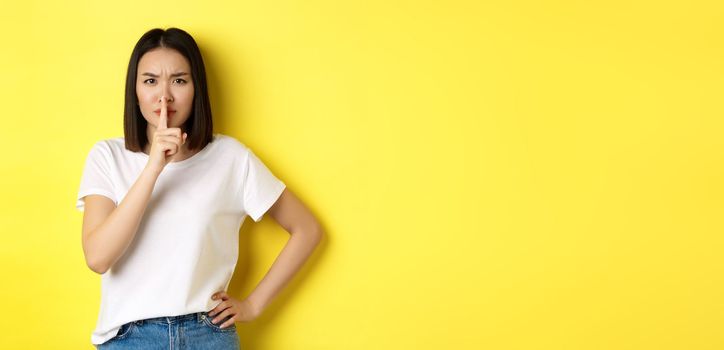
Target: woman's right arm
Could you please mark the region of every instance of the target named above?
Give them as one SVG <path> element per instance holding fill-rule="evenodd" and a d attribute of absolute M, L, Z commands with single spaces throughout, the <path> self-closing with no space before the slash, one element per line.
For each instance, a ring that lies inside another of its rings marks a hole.
<path fill-rule="evenodd" d="M 99 274 L 105 273 L 123 254 L 133 239 L 135 235 L 150 198 L 160 172 L 146 166 L 117 208 L 112 200 L 102 195 L 89 195 L 85 197 L 85 204 L 82 233 L 82 243 L 87 265 L 90 269 Z"/>
<path fill-rule="evenodd" d="M 122 256 L 134 238 L 153 191 L 158 177 L 166 165 L 185 143 L 187 135 L 178 128 L 167 128 L 167 112 L 166 99 L 163 98 L 158 128 L 154 133 L 151 143 L 148 162 L 117 208 L 112 200 L 104 196 L 98 195 L 86 195 L 82 233 L 82 244 L 87 266 L 96 273 L 103 274 Z"/>

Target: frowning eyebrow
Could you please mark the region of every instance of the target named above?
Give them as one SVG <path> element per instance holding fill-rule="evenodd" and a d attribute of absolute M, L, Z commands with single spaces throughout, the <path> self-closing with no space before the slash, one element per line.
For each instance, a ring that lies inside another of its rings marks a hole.
<path fill-rule="evenodd" d="M 177 72 L 179 73 L 175 73 L 171 74 L 171 77 L 177 77 L 187 75 L 189 74 L 185 72 Z M 146 76 L 148 76 L 156 78 L 160 76 L 157 75 L 149 72 L 146 72 L 141 75 Z"/>

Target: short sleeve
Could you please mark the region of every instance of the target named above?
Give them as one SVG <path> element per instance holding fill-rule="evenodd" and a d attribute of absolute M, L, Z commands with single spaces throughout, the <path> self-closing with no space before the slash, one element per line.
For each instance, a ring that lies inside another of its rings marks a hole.
<path fill-rule="evenodd" d="M 111 174 L 110 164 L 112 159 L 110 150 L 105 142 L 101 141 L 92 146 L 86 159 L 77 196 L 76 208 L 83 213 L 85 205 L 85 196 L 93 194 L 102 195 L 111 199 L 114 203 L 118 204 L 113 190 L 114 189 Z"/>
<path fill-rule="evenodd" d="M 259 222 L 264 214 L 276 201 L 286 187 L 285 183 L 274 176 L 271 172 L 251 150 L 248 150 L 248 154 L 244 163 L 242 191 L 242 204 L 245 211 L 255 222 Z"/>

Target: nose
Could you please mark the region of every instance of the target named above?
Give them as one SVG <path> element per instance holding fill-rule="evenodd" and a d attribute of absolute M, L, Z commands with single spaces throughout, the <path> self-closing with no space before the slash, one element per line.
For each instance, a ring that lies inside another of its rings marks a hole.
<path fill-rule="evenodd" d="M 162 84 L 162 88 L 158 101 L 160 103 L 162 102 L 165 97 L 167 103 L 173 102 L 173 98 L 171 95 L 169 84 L 165 83 L 166 84 Z"/>
<path fill-rule="evenodd" d="M 173 102 L 173 98 L 169 96 L 164 96 L 163 94 L 160 98 L 159 96 L 158 102 L 160 103 L 162 102 L 164 98 L 166 98 L 166 102 L 169 103 Z"/>

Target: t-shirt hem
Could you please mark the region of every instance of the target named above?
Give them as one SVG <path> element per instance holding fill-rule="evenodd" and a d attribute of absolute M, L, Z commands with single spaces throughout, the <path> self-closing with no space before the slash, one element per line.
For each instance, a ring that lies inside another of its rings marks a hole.
<path fill-rule="evenodd" d="M 259 222 L 270 207 L 274 204 L 281 194 L 286 187 L 285 182 L 279 181 L 277 186 L 274 190 L 269 192 L 270 194 L 263 199 L 258 207 L 260 209 L 255 213 L 248 213 L 251 218 L 256 222 Z"/>
<path fill-rule="evenodd" d="M 94 194 L 102 195 L 110 199 L 117 205 L 117 202 L 113 193 L 105 189 L 99 188 L 91 188 L 83 191 L 79 193 L 77 199 L 76 203 L 76 207 L 79 211 L 83 212 L 85 206 L 84 197 L 89 195 Z"/>
<path fill-rule="evenodd" d="M 101 345 L 102 344 L 108 341 L 117 335 L 121 327 L 122 326 L 117 326 L 102 335 L 95 334 L 95 333 L 91 335 L 91 344 L 95 346 Z"/>

